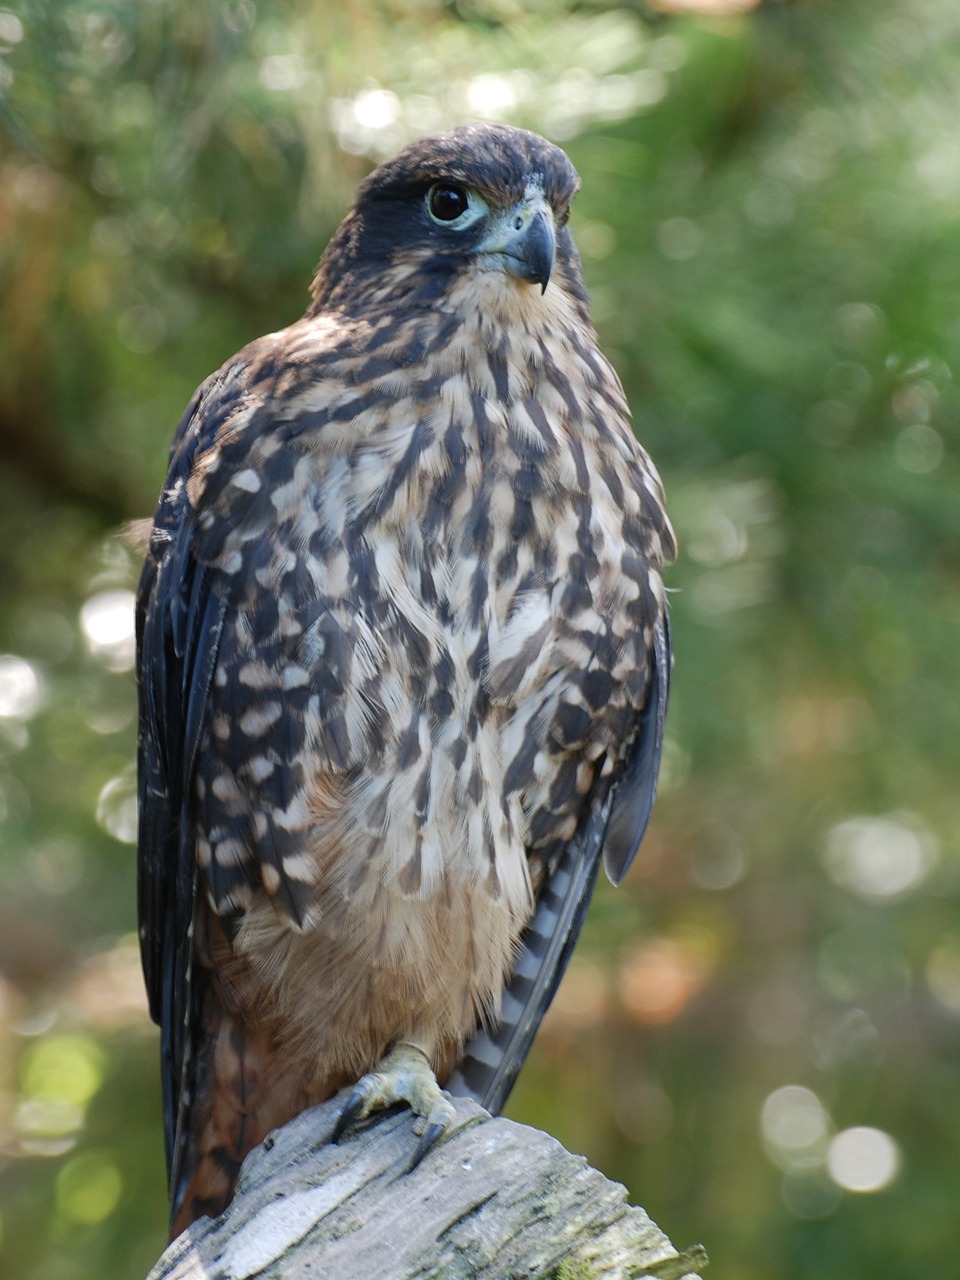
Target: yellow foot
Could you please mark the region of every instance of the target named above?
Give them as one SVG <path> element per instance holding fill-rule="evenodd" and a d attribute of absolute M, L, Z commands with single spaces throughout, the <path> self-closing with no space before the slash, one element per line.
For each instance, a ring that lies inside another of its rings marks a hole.
<path fill-rule="evenodd" d="M 455 1114 L 448 1094 L 441 1089 L 425 1053 L 419 1047 L 409 1043 L 401 1042 L 393 1047 L 381 1062 L 377 1070 L 362 1077 L 355 1086 L 342 1109 L 333 1133 L 333 1143 L 339 1142 L 349 1125 L 373 1113 L 399 1103 L 407 1103 L 417 1116 L 413 1129 L 421 1137 L 409 1169 L 415 1168 L 446 1129 Z"/>

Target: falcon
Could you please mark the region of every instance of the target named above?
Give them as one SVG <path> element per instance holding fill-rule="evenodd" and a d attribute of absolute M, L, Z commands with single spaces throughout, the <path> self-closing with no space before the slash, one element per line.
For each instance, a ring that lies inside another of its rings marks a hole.
<path fill-rule="evenodd" d="M 152 1017 L 159 1023 L 172 1234 L 229 1203 L 242 1159 L 272 1129 L 348 1085 L 338 1137 L 356 1120 L 401 1101 L 415 1110 L 422 1155 L 451 1119 L 449 1092 L 471 1095 L 494 1112 L 503 1104 L 570 956 L 601 862 L 615 884 L 626 874 L 648 821 L 659 764 L 671 664 L 662 566 L 675 549 L 657 471 L 633 434 L 621 383 L 598 347 L 568 218 L 579 179 L 566 155 L 537 134 L 480 123 L 415 142 L 368 176 L 320 262 L 305 317 L 248 345 L 199 387 L 176 432 L 138 591 L 140 941 Z"/>

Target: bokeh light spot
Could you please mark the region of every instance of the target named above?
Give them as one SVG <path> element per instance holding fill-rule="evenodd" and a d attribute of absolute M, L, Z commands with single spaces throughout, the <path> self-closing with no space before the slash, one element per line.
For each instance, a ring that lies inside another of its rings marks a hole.
<path fill-rule="evenodd" d="M 758 7 L 762 0 L 652 0 L 652 7 L 662 12 L 684 14 L 699 14 L 716 17 L 744 13 Z"/>
<path fill-rule="evenodd" d="M 21 1151 L 47 1157 L 62 1155 L 74 1146 L 75 1136 L 84 1124 L 87 1105 L 102 1084 L 104 1067 L 102 1051 L 92 1038 L 76 1035 L 47 1035 L 28 1046 L 21 1061 L 21 1095 L 13 1117 Z"/>
<path fill-rule="evenodd" d="M 77 1035 L 50 1035 L 29 1046 L 23 1056 L 22 1077 L 23 1095 L 31 1100 L 53 1100 L 81 1107 L 86 1105 L 102 1084 L 104 1069 L 103 1052 L 93 1038 Z"/>
<path fill-rule="evenodd" d="M 396 94 L 391 91 L 379 88 L 362 91 L 353 101 L 353 113 L 357 122 L 362 129 L 377 130 L 385 129 L 397 120 L 400 110 L 400 101 Z"/>
<path fill-rule="evenodd" d="M 306 79 L 306 65 L 303 58 L 298 54 L 274 54 L 264 59 L 259 68 L 259 78 L 262 85 L 272 92 L 287 92 L 299 89 Z"/>
<path fill-rule="evenodd" d="M 704 958 L 695 951 L 670 938 L 657 938 L 627 947 L 620 964 L 620 993 L 623 1004 L 629 1015 L 639 1023 L 655 1025 L 669 1022 L 678 1016 L 703 987 L 709 970 Z"/>
<path fill-rule="evenodd" d="M 944 444 L 941 435 L 932 427 L 921 421 L 905 426 L 896 438 L 894 449 L 896 461 L 904 470 L 918 474 L 926 474 L 936 469 L 944 457 Z"/>
<path fill-rule="evenodd" d="M 697 850 L 691 860 L 690 872 L 692 881 L 702 888 L 713 891 L 721 891 L 731 888 L 741 880 L 747 869 L 747 854 L 734 838 L 717 840 Z"/>
<path fill-rule="evenodd" d="M 83 849 L 80 844 L 67 837 L 52 837 L 47 840 L 39 841 L 32 846 L 27 863 L 30 880 L 41 892 L 52 895 L 65 895 L 75 890 L 82 878 L 84 867 Z"/>
<path fill-rule="evenodd" d="M 138 807 L 136 778 L 132 769 L 110 780 L 101 790 L 96 805 L 96 819 L 101 828 L 121 843 L 135 844 L 137 836 Z"/>
<path fill-rule="evenodd" d="M 56 1201 L 58 1211 L 71 1222 L 81 1225 L 94 1225 L 103 1221 L 115 1211 L 121 1197 L 123 1186 L 121 1173 L 113 1159 L 107 1153 L 94 1151 L 79 1154 L 69 1160 L 59 1172 L 56 1182 Z"/>
<path fill-rule="evenodd" d="M 27 661 L 18 655 L 0 655 L 0 719 L 22 722 L 31 718 L 40 708 L 43 698 L 42 682 L 35 668 Z"/>
<path fill-rule="evenodd" d="M 0 14 L 0 41 L 8 45 L 18 44 L 24 37 L 24 28 L 21 19 L 7 9 L 1 9 Z"/>
<path fill-rule="evenodd" d="M 17 1106 L 14 1116 L 14 1127 L 20 1139 L 20 1148 L 32 1154 L 55 1156 L 62 1154 L 73 1147 L 75 1134 L 82 1128 L 85 1116 L 85 1108 L 56 1099 L 22 1100 Z"/>
<path fill-rule="evenodd" d="M 940 401 L 940 393 L 935 384 L 928 379 L 922 378 L 899 387 L 891 396 L 891 406 L 895 415 L 900 421 L 908 424 L 929 422 Z"/>
<path fill-rule="evenodd" d="M 827 872 L 834 882 L 866 898 L 885 898 L 897 896 L 917 887 L 926 877 L 936 860 L 937 848 L 933 835 L 915 819 L 900 814 L 882 817 L 859 817 L 839 823 L 828 834 L 824 860 Z"/>
<path fill-rule="evenodd" d="M 826 1137 L 830 1124 L 829 1117 L 821 1101 L 813 1091 L 803 1086 L 789 1085 L 778 1088 L 767 1096 L 761 1110 L 761 1128 L 764 1138 L 777 1150 L 789 1156 L 806 1153 Z"/>
<path fill-rule="evenodd" d="M 505 118 L 518 101 L 519 94 L 511 77 L 493 73 L 483 73 L 472 78 L 467 86 L 466 97 L 471 110 L 481 117 L 497 119 Z"/>
<path fill-rule="evenodd" d="M 867 1193 L 881 1190 L 890 1184 L 896 1176 L 900 1165 L 899 1148 L 890 1135 L 876 1128 L 861 1126 L 846 1129 L 837 1134 L 830 1143 L 827 1155 L 827 1168 L 830 1175 L 838 1185 L 849 1191 Z"/>
<path fill-rule="evenodd" d="M 80 611 L 80 623 L 90 654 L 111 671 L 119 672 L 129 670 L 134 666 L 136 648 L 135 635 L 135 598 L 131 590 L 113 589 L 94 594 L 85 602 Z"/>

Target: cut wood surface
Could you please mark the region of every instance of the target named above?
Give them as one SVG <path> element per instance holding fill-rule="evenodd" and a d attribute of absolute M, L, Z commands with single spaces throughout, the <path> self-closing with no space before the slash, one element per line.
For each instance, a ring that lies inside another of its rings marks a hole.
<path fill-rule="evenodd" d="M 407 1172 L 417 1143 L 410 1112 L 393 1113 L 349 1134 L 337 1147 L 329 1142 L 343 1099 L 336 1099 L 308 1111 L 272 1135 L 245 1161 L 236 1199 L 218 1221 L 200 1220 L 167 1249 L 147 1280 L 408 1280 L 535 1280 L 595 1280 L 608 1277 L 694 1279 L 707 1260 L 699 1246 L 681 1254 L 640 1208 L 628 1206 L 624 1191 L 543 1132 L 489 1115 L 467 1099 L 455 1099 L 456 1115 L 447 1133 L 415 1170 Z"/>

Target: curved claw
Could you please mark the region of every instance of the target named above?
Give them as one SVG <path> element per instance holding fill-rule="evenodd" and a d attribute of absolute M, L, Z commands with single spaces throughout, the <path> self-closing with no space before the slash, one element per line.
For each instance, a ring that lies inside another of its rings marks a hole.
<path fill-rule="evenodd" d="M 363 1115 L 368 1092 L 364 1087 L 366 1076 L 354 1088 L 341 1110 L 333 1131 L 331 1139 L 333 1144 L 338 1144 L 348 1128 L 352 1123 Z"/>
<path fill-rule="evenodd" d="M 449 1096 L 439 1086 L 426 1054 L 419 1046 L 399 1041 L 380 1063 L 377 1070 L 364 1076 L 353 1088 L 342 1107 L 331 1137 L 334 1145 L 341 1140 L 353 1122 L 364 1119 L 376 1111 L 386 1110 L 400 1103 L 409 1105 L 417 1117 L 414 1128 L 420 1139 L 408 1172 L 418 1165 L 447 1128 L 454 1115 L 454 1109 Z"/>
<path fill-rule="evenodd" d="M 407 1168 L 407 1173 L 412 1173 L 419 1165 L 424 1158 L 447 1129 L 449 1121 L 445 1121 L 428 1123 L 421 1136 L 413 1156 Z"/>

